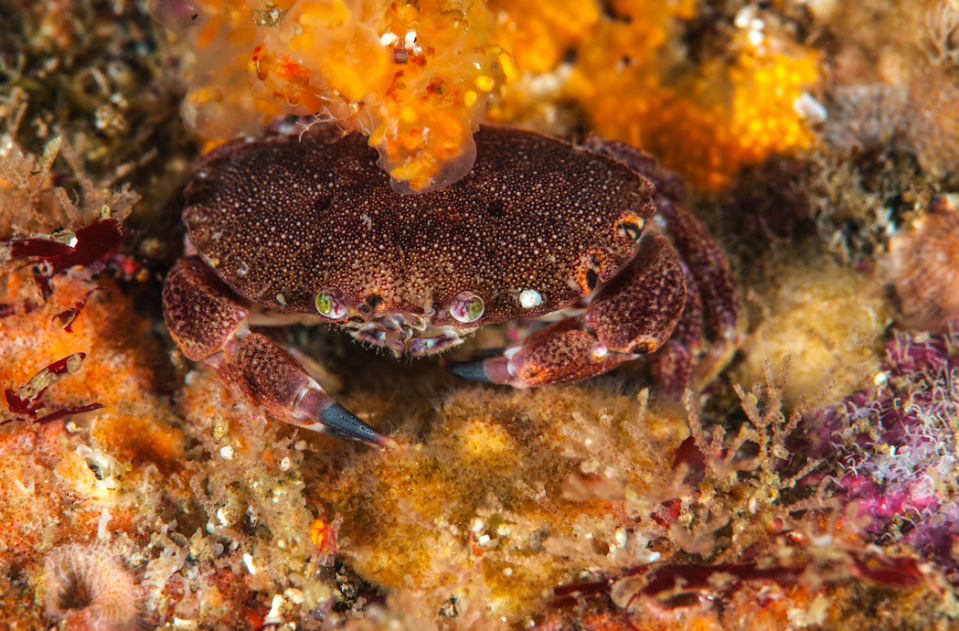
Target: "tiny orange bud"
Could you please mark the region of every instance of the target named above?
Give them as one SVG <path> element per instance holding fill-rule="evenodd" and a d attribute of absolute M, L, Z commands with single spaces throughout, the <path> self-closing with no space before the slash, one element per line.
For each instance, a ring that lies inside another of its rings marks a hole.
<path fill-rule="evenodd" d="M 310 526 L 309 531 L 311 541 L 316 545 L 318 553 L 322 555 L 332 555 L 336 553 L 336 549 L 335 532 L 331 524 L 324 518 L 320 518 L 313 521 Z"/>

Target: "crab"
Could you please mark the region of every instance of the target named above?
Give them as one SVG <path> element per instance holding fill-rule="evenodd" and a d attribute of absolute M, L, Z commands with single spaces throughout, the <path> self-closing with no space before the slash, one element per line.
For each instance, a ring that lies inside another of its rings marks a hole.
<path fill-rule="evenodd" d="M 680 206 L 682 187 L 649 156 L 622 143 L 589 139 L 584 146 L 518 129 L 487 125 L 476 136 L 478 160 L 469 175 L 445 189 L 416 196 L 395 193 L 364 138 L 317 125 L 303 134 L 228 142 L 200 159 L 182 193 L 188 252 L 166 276 L 163 293 L 165 320 L 174 341 L 189 360 L 210 362 L 224 380 L 271 416 L 306 429 L 381 446 L 396 445 L 332 399 L 294 356 L 257 329 L 261 326 L 310 321 L 340 325 L 368 344 L 423 357 L 454 347 L 483 325 L 516 320 L 553 320 L 520 341 L 462 362 L 444 362 L 449 373 L 468 379 L 523 388 L 572 382 L 604 373 L 624 362 L 658 350 L 652 371 L 656 379 L 677 389 L 709 380 L 727 361 L 741 327 L 736 286 L 725 257 L 704 226 Z"/>

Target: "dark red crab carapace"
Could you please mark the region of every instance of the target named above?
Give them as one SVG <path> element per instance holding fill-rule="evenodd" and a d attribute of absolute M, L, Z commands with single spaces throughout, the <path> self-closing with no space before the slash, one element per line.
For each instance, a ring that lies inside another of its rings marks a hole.
<path fill-rule="evenodd" d="M 472 361 L 447 363 L 449 371 L 464 378 L 523 387 L 572 382 L 609 371 L 621 363 L 666 346 L 658 373 L 683 385 L 719 364 L 738 329 L 738 301 L 726 260 L 701 223 L 656 189 L 662 173 L 651 158 L 621 143 L 594 143 L 594 150 L 526 131 L 486 126 L 476 136 L 478 159 L 469 175 L 447 189 L 416 196 L 397 195 L 376 163 L 377 155 L 360 135 L 343 135 L 332 127 L 316 126 L 302 135 L 230 142 L 202 158 L 185 188 L 183 215 L 192 254 L 176 263 L 164 285 L 165 318 L 174 339 L 188 359 L 211 361 L 226 381 L 273 416 L 299 426 L 345 438 L 384 445 L 393 443 L 334 402 L 289 353 L 249 327 L 312 320 L 341 325 L 359 339 L 400 352 L 422 355 L 445 351 L 484 324 L 559 314 L 559 319 L 509 347 Z M 657 210 L 682 257 L 651 222 Z M 704 328 L 713 336 L 709 350 L 702 343 Z"/>

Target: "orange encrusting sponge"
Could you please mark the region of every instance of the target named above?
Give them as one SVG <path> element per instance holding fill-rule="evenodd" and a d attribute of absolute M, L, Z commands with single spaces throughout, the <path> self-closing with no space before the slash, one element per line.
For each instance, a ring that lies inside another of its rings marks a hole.
<path fill-rule="evenodd" d="M 806 148 L 815 139 L 794 103 L 818 81 L 817 55 L 771 28 L 754 29 L 748 24 L 736 30 L 720 56 L 707 57 L 693 64 L 680 46 L 682 24 L 696 16 L 696 3 L 690 0 L 667 3 L 656 0 L 615 0 L 608 3 L 605 17 L 598 2 L 565 0 L 489 0 L 498 20 L 492 40 L 512 55 L 503 61 L 507 83 L 502 101 L 489 114 L 499 122 L 511 122 L 530 110 L 524 77 L 559 71 L 564 58 L 569 59 L 569 76 L 557 98 L 574 99 L 596 133 L 646 149 L 661 159 L 666 167 L 683 173 L 695 186 L 712 191 L 722 188 L 741 167 L 761 162 L 768 154 Z"/>
<path fill-rule="evenodd" d="M 758 163 L 773 152 L 785 152 L 809 146 L 815 139 L 794 104 L 818 78 L 817 55 L 796 45 L 791 46 L 774 36 L 741 29 L 726 48 L 736 53 L 732 58 L 706 59 L 694 67 L 683 61 L 669 58 L 670 29 L 675 27 L 688 6 L 653 3 L 661 8 L 644 7 L 650 0 L 622 0 L 618 9 L 632 21 L 605 21 L 579 46 L 579 57 L 567 87 L 567 93 L 578 101 L 598 134 L 651 151 L 668 168 L 682 172 L 694 185 L 707 190 L 721 189 L 741 167 Z"/>
<path fill-rule="evenodd" d="M 805 148 L 815 140 L 795 103 L 819 80 L 818 56 L 763 20 L 752 16 L 737 24 L 726 45 L 694 62 L 682 43 L 683 25 L 697 16 L 694 0 L 610 0 L 605 7 L 592 0 L 426 0 L 415 2 L 380 0 L 151 0 L 153 14 L 192 45 L 198 58 L 183 109 L 185 121 L 199 134 L 212 139 L 258 134 L 278 114 L 286 113 L 333 121 L 368 135 L 395 190 L 407 194 L 441 189 L 467 174 L 476 158 L 473 134 L 486 110 L 495 122 L 513 123 L 558 101 L 575 101 L 596 133 L 648 150 L 703 190 L 719 190 L 742 167 L 758 163 L 770 154 Z M 548 95 L 535 86 L 556 86 Z"/>
<path fill-rule="evenodd" d="M 381 155 L 380 164 L 390 174 L 394 188 L 408 194 L 440 189 L 467 174 L 476 156 L 472 138 L 491 96 L 498 94 L 504 77 L 499 58 L 503 51 L 489 42 L 493 19 L 484 2 L 464 0 L 422 0 L 414 4 L 381 0 L 290 0 L 266 3 L 255 0 L 194 0 L 187 12 L 183 2 L 153 1 L 152 14 L 191 44 L 199 60 L 182 110 L 187 123 L 198 133 L 209 138 L 227 138 L 256 133 L 279 112 L 312 116 L 364 132 Z"/>

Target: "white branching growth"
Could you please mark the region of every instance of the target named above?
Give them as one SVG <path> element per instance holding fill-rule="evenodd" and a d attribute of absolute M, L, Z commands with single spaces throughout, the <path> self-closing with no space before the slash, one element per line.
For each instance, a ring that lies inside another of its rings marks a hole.
<path fill-rule="evenodd" d="M 783 390 L 789 376 L 789 360 L 787 356 L 778 379 L 774 375 L 769 363 L 765 365 L 766 388 L 756 383 L 748 394 L 739 385 L 734 386 L 748 420 L 730 440 L 724 427 L 716 426 L 707 434 L 702 425 L 699 414 L 692 402 L 692 392 L 688 391 L 684 399 L 692 437 L 697 447 L 705 457 L 705 479 L 699 484 L 698 493 L 691 493 L 683 503 L 683 513 L 670 530 L 671 537 L 687 552 L 705 554 L 712 549 L 716 537 L 714 533 L 730 521 L 769 510 L 778 515 L 824 507 L 821 495 L 784 506 L 777 506 L 782 491 L 792 488 L 820 464 L 820 460 L 811 460 L 785 479 L 781 475 L 784 463 L 795 456 L 787 449 L 787 441 L 808 409 L 803 402 L 787 418 L 783 411 Z M 742 497 L 742 502 L 730 502 L 731 497 Z"/>
<path fill-rule="evenodd" d="M 756 472 L 750 482 L 755 490 L 749 499 L 749 509 L 752 513 L 778 500 L 780 491 L 793 488 L 798 481 L 818 466 L 819 460 L 811 461 L 795 474 L 784 480 L 779 476 L 780 463 L 792 457 L 786 446 L 787 438 L 797 427 L 808 408 L 802 403 L 786 418 L 783 412 L 783 390 L 788 378 L 789 356 L 785 358 L 778 381 L 774 376 L 768 360 L 765 365 L 766 389 L 756 383 L 748 394 L 737 383 L 734 387 L 742 402 L 742 408 L 750 421 L 741 425 L 736 436 L 726 445 L 726 430 L 720 426 L 714 427 L 708 440 L 701 424 L 698 413 L 691 401 L 692 392 L 687 392 L 684 401 L 694 442 L 706 458 L 707 471 L 721 490 L 728 491 L 738 482 L 738 471 Z M 758 452 L 753 458 L 740 453 L 747 442 L 757 445 Z"/>
<path fill-rule="evenodd" d="M 735 389 L 742 402 L 742 407 L 752 425 L 752 430 L 746 438 L 759 445 L 759 452 L 753 468 L 758 470 L 759 474 L 755 484 L 756 492 L 750 499 L 750 512 L 756 512 L 758 506 L 771 504 L 777 500 L 781 491 L 793 488 L 799 480 L 807 475 L 820 464 L 820 460 L 812 460 L 790 477 L 783 481 L 778 473 L 779 464 L 792 456 L 786 446 L 786 440 L 797 427 L 807 409 L 805 402 L 801 402 L 787 419 L 783 413 L 783 389 L 788 378 L 790 360 L 788 355 L 783 363 L 779 379 L 775 380 L 769 362 L 765 364 L 764 370 L 768 388 L 765 393 L 758 383 L 753 385 L 752 392 L 747 395 L 737 383 Z M 759 403 L 765 397 L 765 411 L 760 412 Z"/>
<path fill-rule="evenodd" d="M 15 140 L 27 110 L 27 100 L 23 90 L 16 90 L 8 97 L 0 100 L 0 121 L 2 128 L 0 135 L 0 239 L 7 238 L 13 234 L 30 235 L 36 233 L 50 233 L 59 228 L 70 230 L 85 226 L 100 218 L 126 219 L 140 197 L 127 183 L 115 190 L 115 180 L 94 181 L 86 171 L 80 156 L 60 134 L 47 141 L 41 155 L 37 156 L 22 148 Z M 54 185 L 53 166 L 59 156 L 65 160 L 80 186 L 73 197 L 66 189 Z"/>
<path fill-rule="evenodd" d="M 730 520 L 729 514 L 723 511 L 714 511 L 704 508 L 696 512 L 696 519 L 692 521 L 689 531 L 681 522 L 673 522 L 670 527 L 670 536 L 683 551 L 692 554 L 700 554 L 704 556 L 709 556 L 715 547 L 716 539 L 716 532 L 727 525 Z"/>

